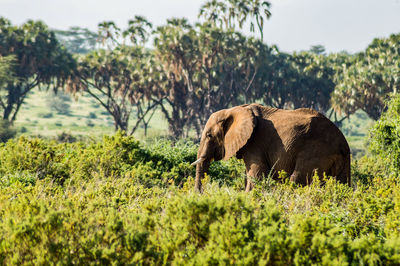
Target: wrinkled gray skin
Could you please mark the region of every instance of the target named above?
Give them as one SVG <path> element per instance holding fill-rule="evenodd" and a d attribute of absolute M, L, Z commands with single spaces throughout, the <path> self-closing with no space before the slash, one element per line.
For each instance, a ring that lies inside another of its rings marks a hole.
<path fill-rule="evenodd" d="M 212 160 L 226 160 L 233 156 L 244 160 L 247 175 L 246 186 L 246 191 L 250 191 L 254 185 L 251 179 L 260 179 L 271 174 L 275 179 L 279 170 L 284 170 L 293 182 L 304 185 L 310 184 L 316 170 L 319 174 L 325 173 L 335 178 L 340 182 L 350 185 L 350 150 L 347 142 L 340 130 L 327 118 L 314 110 L 304 108 L 293 110 L 285 110 L 267 107 L 256 104 L 238 106 L 228 109 L 221 110 L 212 114 L 206 124 L 202 134 L 196 162 L 192 163 L 196 166 L 195 187 L 197 191 L 202 191 L 201 181 L 207 171 Z"/>

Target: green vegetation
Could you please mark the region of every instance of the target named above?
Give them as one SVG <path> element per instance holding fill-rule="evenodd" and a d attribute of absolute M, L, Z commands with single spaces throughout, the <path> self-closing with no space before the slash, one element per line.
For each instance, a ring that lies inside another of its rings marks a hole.
<path fill-rule="evenodd" d="M 332 96 L 333 107 L 338 110 L 348 115 L 353 113 L 358 110 L 364 110 L 372 119 L 377 120 L 384 110 L 385 102 L 391 93 L 399 93 L 400 81 L 400 34 L 394 34 L 386 38 L 376 39 L 369 45 L 365 51 L 351 57 L 346 58 L 341 71 L 337 77 L 337 81 L 336 88 Z"/>
<path fill-rule="evenodd" d="M 52 138 L 64 132 L 78 136 L 85 136 L 92 135 L 95 137 L 99 137 L 104 134 L 111 134 L 113 131 L 113 120 L 107 115 L 101 114 L 101 110 L 92 105 L 93 101 L 92 99 L 86 96 L 77 96 L 77 101 L 74 99 L 67 103 L 70 105 L 68 113 L 61 113 L 51 109 L 49 106 L 49 99 L 55 98 L 52 92 L 41 91 L 37 91 L 28 95 L 15 123 L 15 127 L 18 129 L 24 127 L 27 131 L 22 134 L 32 136 L 40 136 L 48 138 Z M 89 119 L 96 125 L 90 129 L 86 124 L 86 120 Z M 96 119 L 89 118 L 90 112 L 94 112 L 98 115 Z M 57 126 L 56 123 L 61 121 L 62 126 Z"/>
<path fill-rule="evenodd" d="M 53 31 L 52 33 L 42 21 L 35 22 L 30 20 L 20 26 L 15 26 L 7 19 L 0 17 L 0 57 L 5 57 L 12 58 L 11 69 L 10 73 L 16 76 L 11 81 L 8 76 L 4 79 L 0 76 L 0 110 L 2 119 L 7 120 L 12 123 L 15 121 L 20 108 L 30 91 L 39 87 L 52 88 L 56 90 L 63 86 L 68 77 L 76 66 L 75 61 L 69 53 L 58 42 Z M 0 73 L 2 67 L 0 65 Z M 0 60 L 1 65 L 3 60 Z"/>
<path fill-rule="evenodd" d="M 10 139 L 13 138 L 16 134 L 16 130 L 11 127 L 10 122 L 9 122 L 6 120 L 0 120 L 0 142 L 5 142 Z"/>
<path fill-rule="evenodd" d="M 0 147 L 0 204 L 1 208 L 0 231 L 0 264 L 46 264 L 50 263 L 77 264 L 139 263 L 144 264 L 299 264 L 400 264 L 400 185 L 397 178 L 385 178 L 368 176 L 368 183 L 363 185 L 360 173 L 354 173 L 354 189 L 337 183 L 330 178 L 323 187 L 315 176 L 313 186 L 297 187 L 291 183 L 282 183 L 267 179 L 258 183 L 251 193 L 244 193 L 243 165 L 237 160 L 213 163 L 210 176 L 206 177 L 204 195 L 193 192 L 194 167 L 189 164 L 195 159 L 197 147 L 191 143 L 162 141 L 145 146 L 133 138 L 118 133 L 99 142 L 87 143 L 80 142 L 59 144 L 54 141 L 21 138 L 10 141 Z"/>
<path fill-rule="evenodd" d="M 268 46 L 259 39 L 247 36 L 235 31 L 249 21 L 261 31 L 265 19 L 270 16 L 269 3 L 265 1 L 241 1 L 225 0 L 206 3 L 200 10 L 200 17 L 207 20 L 192 25 L 184 18 L 167 20 L 165 24 L 154 29 L 152 24 L 140 15 L 129 21 L 126 29 L 121 29 L 112 21 L 99 23 L 97 35 L 76 27 L 67 32 L 58 32 L 61 42 L 77 53 L 72 55 L 58 42 L 54 34 L 41 22 L 30 21 L 20 26 L 13 26 L 7 19 L 1 18 L 2 35 L 0 41 L 2 45 L 0 65 L 0 106 L 4 119 L 14 122 L 30 91 L 36 88 L 52 88 L 56 91 L 63 89 L 69 93 L 87 95 L 94 99 L 102 110 L 111 116 L 115 130 L 123 130 L 130 136 L 142 127 L 146 136 L 152 119 L 159 111 L 168 124 L 168 134 L 176 139 L 194 134 L 199 137 L 202 127 L 212 112 L 244 103 L 257 102 L 280 108 L 310 107 L 322 112 L 338 125 L 361 109 L 373 120 L 377 120 L 384 109 L 384 101 L 398 90 L 399 63 L 400 59 L 399 34 L 373 41 L 364 52 L 354 55 L 345 53 L 325 54 L 323 47 L 315 46 L 308 51 L 290 54 L 281 51 L 275 46 Z M 69 104 L 57 97 L 48 99 L 50 109 L 68 115 Z M 87 119 L 85 127 L 96 128 L 96 122 Z M 41 114 L 41 118 L 50 118 L 47 110 Z M 10 69 L 11 75 L 4 75 L 6 69 Z M 93 43 L 95 35 L 98 40 L 97 45 Z M 56 125 L 67 125 L 57 120 Z M 87 41 L 83 36 L 87 33 Z"/>
<path fill-rule="evenodd" d="M 15 75 L 15 73 L 13 71 L 13 65 L 15 62 L 15 57 L 12 55 L 6 56 L 0 55 L 0 88 L 2 88 L 6 84 L 10 82 L 14 82 L 16 80 Z"/>
<path fill-rule="evenodd" d="M 49 107 L 48 100 L 59 96 L 54 96 L 53 92 L 41 91 L 34 91 L 28 95 L 14 124 L 17 131 L 25 136 L 39 136 L 47 138 L 54 138 L 63 133 L 71 134 L 77 137 L 92 137 L 99 140 L 105 134 L 112 134 L 114 131 L 114 121 L 108 112 L 104 112 L 102 107 L 92 98 L 86 94 L 82 95 L 78 94 L 69 101 L 69 113 L 63 114 L 55 110 L 53 111 Z M 163 118 L 160 110 L 156 110 L 147 129 L 147 136 L 144 135 L 144 127 L 139 127 L 135 133 L 136 137 L 143 140 L 167 135 L 168 125 Z M 130 123 L 136 123 L 135 119 L 132 116 Z M 87 125 L 88 120 L 92 123 L 93 127 Z M 57 121 L 62 123 L 61 127 L 56 125 Z M 26 132 L 20 132 L 23 127 Z"/>
<path fill-rule="evenodd" d="M 400 95 L 394 95 L 392 99 L 388 103 L 388 110 L 384 113 L 380 119 L 373 127 L 371 131 L 370 149 L 377 161 L 383 162 L 384 168 L 383 174 L 389 175 L 394 174 L 398 176 L 400 173 Z"/>
<path fill-rule="evenodd" d="M 263 25 L 271 14 L 269 1 L 231 0 L 211 0 L 202 5 L 199 14 L 200 22 L 191 24 L 184 18 L 170 19 L 156 28 L 142 16 L 135 16 L 124 30 L 111 21 L 99 23 L 98 34 L 76 26 L 66 31 L 52 31 L 42 22 L 29 21 L 19 26 L 0 16 L 0 214 L 0 264 L 177 264 L 326 265 L 400 265 L 400 111 L 399 83 L 400 71 L 400 34 L 374 40 L 365 51 L 353 55 L 346 53 L 326 54 L 323 46 L 313 46 L 309 51 L 286 53 L 263 42 Z M 311 107 L 324 113 L 342 129 L 352 149 L 352 189 L 324 176 L 315 176 L 312 186 L 302 187 L 269 179 L 257 181 L 254 191 L 244 193 L 244 166 L 241 161 L 213 162 L 204 181 L 204 195 L 193 192 L 195 168 L 189 164 L 196 159 L 197 145 L 181 137 L 198 136 L 210 114 L 217 110 L 249 102 L 256 102 L 280 108 Z M 259 30 L 260 38 L 246 36 L 237 31 L 248 25 L 251 31 Z"/>

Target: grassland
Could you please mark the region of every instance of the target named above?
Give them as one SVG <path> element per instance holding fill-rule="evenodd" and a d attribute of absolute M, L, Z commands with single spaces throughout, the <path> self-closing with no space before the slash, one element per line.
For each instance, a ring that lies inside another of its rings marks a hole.
<path fill-rule="evenodd" d="M 114 124 L 111 115 L 97 102 L 92 98 L 86 94 L 73 97 L 66 95 L 60 94 L 60 96 L 55 95 L 51 92 L 43 91 L 36 91 L 28 96 L 19 113 L 15 124 L 21 134 L 31 136 L 40 136 L 49 138 L 53 138 L 63 133 L 67 133 L 76 136 L 90 136 L 97 139 L 105 134 L 110 134 L 114 133 Z M 151 123 L 148 129 L 148 138 L 164 135 L 166 135 L 168 126 L 159 110 L 154 115 Z M 57 111 L 54 107 L 54 104 L 65 104 L 69 106 L 66 110 Z M 140 139 L 145 139 L 143 128 L 139 128 L 134 136 Z M 135 122 L 132 117 L 131 124 Z"/>
<path fill-rule="evenodd" d="M 354 158 L 358 158 L 364 154 L 366 149 L 366 145 L 368 140 L 368 132 L 369 128 L 374 124 L 373 120 L 369 118 L 365 112 L 361 111 L 357 111 L 356 113 L 350 116 L 350 119 L 345 120 L 342 125 L 341 129 L 349 143 Z"/>

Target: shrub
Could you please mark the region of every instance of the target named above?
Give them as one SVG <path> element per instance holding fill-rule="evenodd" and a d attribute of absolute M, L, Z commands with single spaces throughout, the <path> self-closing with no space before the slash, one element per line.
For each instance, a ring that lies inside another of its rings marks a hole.
<path fill-rule="evenodd" d="M 220 187 L 214 183 L 208 183 L 202 195 L 171 186 L 167 188 L 154 187 L 150 189 L 133 182 L 130 177 L 85 179 L 77 183 L 65 183 L 62 187 L 46 180 L 40 180 L 35 183 L 10 182 L 7 186 L 0 185 L 0 205 L 2 209 L 0 223 L 0 264 L 142 264 L 203 265 L 207 264 L 272 265 L 350 265 L 369 264 L 396 265 L 400 263 L 400 233 L 399 229 L 400 185 L 395 179 L 377 178 L 369 185 L 357 187 L 354 191 L 345 185 L 329 180 L 324 187 L 317 185 L 298 187 L 288 184 L 276 183 L 267 189 L 259 188 L 250 193 L 235 190 L 227 186 Z"/>
<path fill-rule="evenodd" d="M 94 122 L 88 119 L 86 121 L 86 125 L 89 127 L 93 127 L 96 125 L 93 123 Z"/>
<path fill-rule="evenodd" d="M 56 181 L 62 181 L 69 177 L 67 165 L 63 163 L 63 151 L 57 147 L 57 143 L 51 141 L 47 141 L 39 139 L 28 139 L 24 137 L 20 137 L 19 139 L 11 140 L 4 145 L 0 147 L 0 176 L 24 172 L 36 175 L 37 178 L 41 179 L 47 177 L 54 179 Z"/>
<path fill-rule="evenodd" d="M 372 128 L 370 132 L 370 150 L 372 154 L 382 161 L 381 165 L 385 166 L 385 172 L 388 174 L 394 174 L 398 176 L 400 173 L 400 95 L 393 95 L 387 105 L 387 110 Z"/>
<path fill-rule="evenodd" d="M 6 142 L 10 139 L 14 137 L 16 134 L 16 130 L 13 128 L 11 126 L 10 122 L 9 122 L 5 120 L 1 120 L 0 118 L 0 142 Z"/>
<path fill-rule="evenodd" d="M 40 118 L 52 118 L 54 116 L 52 112 L 46 112 L 42 113 L 38 113 L 37 117 L 38 116 Z"/>
<path fill-rule="evenodd" d="M 41 179 L 46 177 L 58 182 L 63 182 L 68 179 L 78 180 L 99 177 L 130 177 L 134 181 L 147 186 L 147 187 L 176 185 L 181 186 L 185 183 L 188 177 L 195 175 L 195 168 L 189 164 L 196 159 L 197 146 L 190 142 L 181 141 L 176 143 L 166 140 L 160 140 L 152 145 L 144 146 L 133 137 L 125 136 L 120 132 L 112 136 L 105 136 L 101 142 L 88 144 L 80 142 L 74 142 L 78 139 L 65 133 L 58 136 L 58 141 L 67 142 L 73 142 L 60 144 L 54 141 L 21 137 L 17 140 L 11 141 L 0 149 L 0 174 L 11 174 L 22 171 L 27 171 Z M 233 182 L 235 178 L 243 169 L 243 165 L 236 160 L 225 162 L 217 162 L 210 167 L 210 175 L 213 180 L 219 180 L 221 184 Z"/>
<path fill-rule="evenodd" d="M 92 112 L 89 113 L 89 118 L 92 119 L 96 119 L 97 117 L 96 113 Z"/>
<path fill-rule="evenodd" d="M 19 133 L 24 133 L 28 132 L 27 128 L 23 126 L 22 126 L 19 131 L 21 132 Z"/>
<path fill-rule="evenodd" d="M 168 140 L 159 140 L 154 143 L 145 145 L 135 139 L 119 132 L 96 142 L 59 143 L 54 141 L 21 137 L 0 145 L 0 264 L 77 264 L 81 265 L 102 264 L 141 264 L 196 265 L 200 264 L 292 265 L 331 264 L 350 265 L 369 264 L 398 265 L 400 260 L 400 181 L 394 177 L 377 176 L 352 188 L 324 177 L 324 187 L 317 179 L 309 186 L 298 186 L 289 182 L 277 182 L 267 179 L 257 182 L 255 188 L 249 193 L 243 192 L 243 186 L 237 186 L 242 178 L 243 164 L 236 160 L 214 163 L 204 181 L 204 194 L 194 193 L 193 185 L 194 167 L 189 165 L 196 157 L 197 146 L 187 141 L 172 142 Z M 358 168 L 356 163 L 353 167 L 353 172 L 358 173 L 358 180 L 362 181 L 369 168 Z M 374 165 L 371 161 L 360 161 L 361 166 Z"/>
<path fill-rule="evenodd" d="M 65 93 L 59 92 L 57 94 L 53 93 L 49 94 L 46 100 L 47 105 L 50 109 L 51 110 L 63 115 L 68 115 L 71 113 L 70 106 L 69 102 L 71 101 L 71 97 Z"/>
<path fill-rule="evenodd" d="M 28 172 L 20 172 L 18 173 L 8 174 L 3 176 L 0 180 L 0 187 L 7 187 L 13 184 L 18 182 L 25 185 L 35 185 L 36 183 L 36 176 Z"/>
<path fill-rule="evenodd" d="M 70 133 L 64 131 L 62 132 L 61 133 L 57 135 L 56 140 L 59 142 L 65 142 L 70 143 L 75 142 L 77 141 L 77 137 L 74 136 Z"/>

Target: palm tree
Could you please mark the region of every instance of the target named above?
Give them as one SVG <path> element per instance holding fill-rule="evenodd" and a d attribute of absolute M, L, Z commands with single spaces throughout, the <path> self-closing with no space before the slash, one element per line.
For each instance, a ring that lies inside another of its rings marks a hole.
<path fill-rule="evenodd" d="M 270 9 L 271 5 L 268 1 L 256 0 L 221 0 L 223 1 L 213 0 L 205 3 L 200 10 L 199 17 L 202 17 L 209 21 L 222 28 L 224 26 L 230 30 L 234 30 L 236 25 L 235 20 L 238 24 L 241 30 L 246 21 L 250 20 L 250 31 L 255 32 L 255 26 L 256 24 L 259 31 L 263 42 L 263 35 L 264 19 L 270 18 L 271 14 Z"/>

